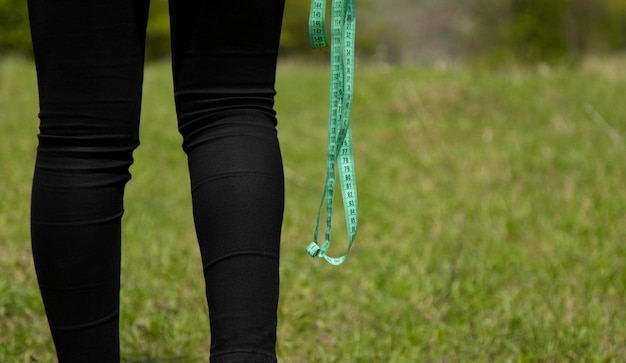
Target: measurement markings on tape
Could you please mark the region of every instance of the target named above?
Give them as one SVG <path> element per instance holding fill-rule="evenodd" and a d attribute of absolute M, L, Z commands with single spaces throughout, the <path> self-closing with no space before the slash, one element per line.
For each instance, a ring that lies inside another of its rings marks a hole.
<path fill-rule="evenodd" d="M 330 84 L 330 102 L 328 124 L 328 143 L 325 187 L 319 208 L 313 241 L 307 246 L 307 251 L 313 258 L 323 258 L 332 265 L 340 265 L 345 261 L 355 239 L 358 228 L 358 202 L 354 163 L 350 114 L 352 106 L 354 77 L 355 8 L 354 0 L 333 0 L 331 9 Z M 331 243 L 333 204 L 335 189 L 336 171 L 338 171 L 348 236 L 348 247 L 341 257 L 330 257 L 326 253 Z M 328 47 L 325 26 L 325 17 L 326 7 L 325 0 L 312 0 L 309 21 L 309 31 L 313 49 L 323 49 Z M 322 212 L 326 206 L 326 224 L 324 241 L 320 247 L 318 240 Z"/>

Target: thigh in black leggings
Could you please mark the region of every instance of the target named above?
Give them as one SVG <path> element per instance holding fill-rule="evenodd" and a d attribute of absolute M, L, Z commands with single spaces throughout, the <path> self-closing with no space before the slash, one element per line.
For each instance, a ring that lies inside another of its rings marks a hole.
<path fill-rule="evenodd" d="M 28 0 L 40 98 L 40 136 L 33 181 L 31 223 L 33 258 L 48 320 L 60 362 L 119 362 L 119 329 L 120 251 L 124 188 L 128 180 L 133 150 L 137 147 L 143 72 L 145 32 L 148 8 L 148 0 L 56 0 Z M 211 362 L 249 361 L 256 362 L 275 361 L 279 245 L 284 199 L 281 156 L 276 133 L 276 120 L 273 104 L 277 49 L 284 0 L 263 2 L 248 0 L 221 2 L 172 0 L 170 6 L 172 33 L 172 67 L 179 127 L 188 158 L 195 223 L 203 264 L 211 328 Z"/>

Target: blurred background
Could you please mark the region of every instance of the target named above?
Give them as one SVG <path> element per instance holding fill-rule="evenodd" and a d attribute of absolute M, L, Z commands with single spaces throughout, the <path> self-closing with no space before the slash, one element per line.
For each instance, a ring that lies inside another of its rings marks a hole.
<path fill-rule="evenodd" d="M 626 1 L 619 0 L 371 0 L 357 0 L 357 47 L 360 61 L 372 61 L 393 64 L 419 64 L 473 62 L 493 64 L 512 62 L 575 62 L 586 55 L 622 51 L 626 48 Z M 30 55 L 30 43 L 26 0 L 0 0 L 0 54 Z M 281 46 L 283 58 L 298 57 L 309 53 L 307 20 L 310 0 L 287 0 Z M 147 53 L 150 60 L 167 57 L 169 49 L 169 20 L 167 12 L 167 0 L 152 0 L 148 32 Z"/>
<path fill-rule="evenodd" d="M 287 0 L 281 44 L 284 63 L 277 76 L 277 111 L 286 178 L 286 201 L 281 254 L 281 289 L 278 355 L 284 363 L 529 362 L 626 362 L 626 134 L 626 0 L 356 0 L 358 71 L 353 113 L 355 161 L 359 180 L 359 235 L 345 267 L 338 268 L 315 262 L 304 252 L 314 228 L 325 175 L 328 103 L 328 52 L 311 52 L 308 37 L 309 0 Z M 200 317 L 206 316 L 205 297 L 188 189 L 182 185 L 189 175 L 177 128 L 169 59 L 169 21 L 167 0 L 151 0 L 142 114 L 141 145 L 136 151 L 125 203 L 121 314 L 123 363 L 206 362 L 209 327 Z M 29 218 L 31 180 L 37 142 L 37 94 L 25 0 L 0 0 L 0 136 L 0 252 L 0 362 L 56 362 L 31 258 Z M 330 256 L 343 254 L 347 237 L 338 201 L 333 227 L 337 237 Z"/>

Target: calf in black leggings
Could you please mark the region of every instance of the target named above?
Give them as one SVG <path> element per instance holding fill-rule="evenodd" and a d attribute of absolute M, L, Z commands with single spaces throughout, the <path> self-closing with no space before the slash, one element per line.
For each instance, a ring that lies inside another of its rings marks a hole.
<path fill-rule="evenodd" d="M 28 0 L 40 102 L 40 135 L 33 182 L 31 223 L 33 258 L 50 328 L 60 362 L 120 362 L 119 333 L 120 253 L 124 187 L 128 180 L 133 151 L 138 145 L 148 0 Z M 202 257 L 211 329 L 211 362 L 276 362 L 276 314 L 278 299 L 279 244 L 284 204 L 283 170 L 276 130 L 274 104 L 276 63 L 284 0 L 232 0 L 228 1 L 170 0 L 172 63 L 176 107 L 184 151 L 188 156 L 195 224 Z"/>

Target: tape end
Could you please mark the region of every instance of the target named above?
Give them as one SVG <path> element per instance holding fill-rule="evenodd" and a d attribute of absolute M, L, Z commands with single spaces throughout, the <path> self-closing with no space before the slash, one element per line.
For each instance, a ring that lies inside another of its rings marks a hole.
<path fill-rule="evenodd" d="M 310 256 L 314 258 L 318 258 L 322 257 L 321 254 L 321 249 L 317 244 L 316 242 L 312 242 L 307 246 L 306 251 Z"/>

